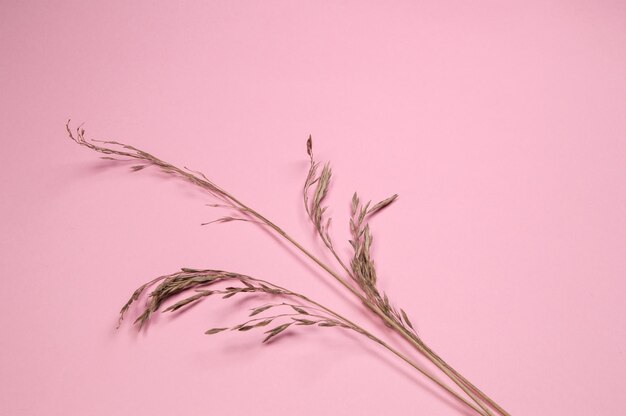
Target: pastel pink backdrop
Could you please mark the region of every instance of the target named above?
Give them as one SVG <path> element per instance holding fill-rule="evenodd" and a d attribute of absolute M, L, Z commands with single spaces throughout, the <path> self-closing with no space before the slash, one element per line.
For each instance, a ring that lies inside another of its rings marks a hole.
<path fill-rule="evenodd" d="M 300 192 L 307 167 L 305 140 L 312 133 L 318 160 L 331 160 L 336 174 L 329 201 L 336 239 L 347 256 L 348 203 L 353 191 L 375 201 L 399 192 L 398 203 L 373 221 L 374 247 L 382 288 L 409 313 L 421 334 L 445 359 L 515 415 L 612 415 L 624 413 L 626 254 L 626 3 L 619 1 L 420 1 L 377 2 L 371 1 L 25 2 L 4 0 L 0 5 L 0 135 L 1 139 L 0 306 L 0 413 L 4 415 L 218 414 L 447 415 L 465 414 L 428 382 L 374 344 L 338 330 L 305 330 L 272 346 L 260 345 L 261 333 L 203 335 L 205 329 L 241 320 L 234 303 L 210 301 L 176 317 L 161 317 L 143 334 L 127 325 L 114 331 L 118 308 L 139 284 L 184 266 L 221 268 L 268 278 L 321 299 L 363 323 L 361 308 L 316 268 L 257 227 L 241 223 L 200 227 L 221 214 L 203 205 L 210 201 L 190 186 L 150 172 L 131 174 L 126 167 L 111 167 L 66 139 L 64 122 L 83 123 L 90 138 L 124 140 L 170 161 L 200 170 L 274 220 L 325 259 L 302 210 Z"/>

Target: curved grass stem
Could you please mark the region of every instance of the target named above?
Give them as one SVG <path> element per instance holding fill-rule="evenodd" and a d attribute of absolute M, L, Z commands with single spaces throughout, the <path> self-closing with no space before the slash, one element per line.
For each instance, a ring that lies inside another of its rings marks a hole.
<path fill-rule="evenodd" d="M 268 226 L 298 249 L 304 254 L 362 301 L 368 308 L 377 315 L 396 332 L 410 343 L 416 349 L 427 358 L 445 374 L 478 405 L 487 416 L 493 416 L 493 414 L 480 398 L 466 385 L 448 368 L 430 354 L 428 350 L 418 342 L 403 328 L 398 325 L 395 321 L 391 319 L 376 305 L 371 302 L 356 289 L 334 271 L 327 265 L 315 256 L 289 235 L 281 228 L 259 213 L 246 205 L 231 195 L 227 194 L 228 198 L 243 209 L 243 211 L 256 218 Z"/>
<path fill-rule="evenodd" d="M 78 144 L 107 155 L 105 158 L 116 160 L 115 156 L 122 156 L 128 160 L 137 161 L 141 164 L 132 167 L 133 171 L 141 170 L 148 166 L 154 166 L 168 173 L 181 178 L 201 188 L 227 205 L 236 209 L 243 214 L 251 217 L 273 230 L 321 268 L 359 299 L 367 308 L 375 314 L 421 354 L 430 361 L 464 392 L 480 409 L 464 400 L 463 401 L 480 414 L 487 416 L 494 416 L 488 406 L 493 407 L 501 416 L 510 416 L 503 409 L 446 363 L 419 339 L 416 335 L 411 333 L 391 318 L 375 304 L 329 266 L 323 262 L 273 222 L 232 195 L 211 181 L 200 172 L 179 168 L 135 147 L 112 141 L 102 143 L 119 146 L 120 150 L 95 144 L 85 139 L 84 135 L 85 131 L 79 127 L 76 131 L 76 136 L 70 128 L 68 120 L 66 127 L 70 138 Z M 409 359 L 383 342 L 383 346 L 412 366 L 449 392 L 453 392 L 450 388 L 422 370 Z M 350 274 L 349 270 L 339 257 L 335 255 L 344 270 Z M 325 244 L 333 252 L 331 242 L 322 235 Z M 311 155 L 309 142 L 307 142 L 307 149 Z"/>

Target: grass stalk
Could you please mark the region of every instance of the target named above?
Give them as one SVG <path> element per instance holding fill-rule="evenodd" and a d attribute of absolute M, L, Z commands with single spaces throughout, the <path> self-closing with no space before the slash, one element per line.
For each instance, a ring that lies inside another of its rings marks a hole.
<path fill-rule="evenodd" d="M 223 203 L 217 205 L 229 207 L 242 214 L 247 218 L 225 217 L 216 221 L 223 222 L 238 220 L 255 222 L 266 226 L 293 246 L 338 282 L 355 296 L 373 313 L 441 371 L 469 397 L 475 404 L 460 396 L 444 383 L 423 369 L 413 361 L 377 337 L 340 315 L 302 295 L 291 293 L 321 308 L 338 319 L 349 327 L 378 343 L 481 415 L 486 416 L 494 416 L 489 405 L 502 416 L 510 416 L 507 412 L 431 350 L 414 331 L 403 310 L 401 316 L 389 303 L 386 295 L 382 297 L 375 286 L 376 280 L 375 270 L 369 256 L 369 246 L 371 242 L 368 224 L 362 227 L 364 219 L 370 214 L 378 211 L 394 201 L 397 195 L 380 202 L 368 210 L 369 204 L 361 208 L 361 215 L 356 215 L 360 206 L 355 194 L 353 201 L 353 216 L 356 221 L 351 223 L 354 239 L 355 256 L 351 271 L 334 250 L 328 231 L 329 219 L 325 226 L 322 221 L 324 210 L 320 204 L 327 192 L 331 174 L 329 166 L 325 165 L 321 175 L 315 179 L 317 165 L 313 160 L 311 138 L 307 142 L 307 151 L 311 159 L 311 167 L 304 190 L 305 206 L 310 217 L 315 225 L 321 239 L 350 278 L 358 283 L 359 289 L 308 250 L 274 222 L 214 183 L 201 173 L 186 168 L 182 169 L 160 159 L 144 151 L 122 143 L 111 141 L 102 142 L 94 140 L 88 141 L 84 135 L 85 131 L 80 127 L 74 132 L 69 128 L 69 120 L 66 126 L 70 138 L 80 145 L 106 155 L 104 159 L 131 161 L 136 161 L 140 164 L 131 167 L 134 172 L 153 166 L 198 186 Z M 317 182 L 317 190 L 309 207 L 307 189 Z M 354 268 L 355 264 L 364 268 L 365 274 L 360 276 Z M 139 319 L 142 323 L 152 313 L 148 310 Z M 136 291 L 126 307 L 139 296 Z M 94 143 L 101 143 L 116 146 L 116 149 Z M 287 327 L 282 327 L 277 333 Z"/>

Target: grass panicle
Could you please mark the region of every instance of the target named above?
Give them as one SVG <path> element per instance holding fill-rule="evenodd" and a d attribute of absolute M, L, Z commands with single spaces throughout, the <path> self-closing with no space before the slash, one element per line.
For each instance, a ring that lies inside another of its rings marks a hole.
<path fill-rule="evenodd" d="M 505 410 L 436 354 L 418 335 L 406 311 L 393 306 L 387 294 L 379 290 L 377 272 L 372 254 L 373 237 L 369 222 L 371 218 L 394 203 L 399 197 L 395 194 L 373 205 L 369 202 L 363 204 L 356 192 L 352 195 L 349 224 L 352 257 L 345 262 L 335 248 L 330 231 L 331 219 L 324 204 L 330 190 L 333 173 L 329 163 L 321 164 L 315 161 L 311 135 L 305 143 L 310 163 L 302 192 L 305 210 L 322 243 L 333 256 L 341 270 L 337 271 L 314 255 L 275 223 L 216 184 L 202 173 L 185 167 L 180 168 L 138 148 L 115 141 L 88 140 L 81 125 L 73 131 L 68 120 L 66 127 L 69 138 L 79 145 L 104 155 L 103 159 L 119 162 L 130 162 L 132 173 L 154 168 L 179 178 L 206 191 L 216 201 L 207 205 L 211 207 L 231 209 L 233 213 L 203 224 L 222 223 L 241 221 L 261 224 L 288 242 L 356 297 L 375 318 L 381 321 L 424 358 L 431 362 L 449 381 L 445 382 L 384 340 L 328 307 L 302 294 L 277 285 L 272 282 L 233 272 L 209 269 L 182 268 L 177 272 L 155 278 L 137 288 L 120 310 L 118 327 L 132 306 L 145 295 L 146 301 L 134 322 L 141 329 L 157 311 L 175 313 L 210 298 L 224 299 L 251 294 L 268 297 L 270 302 L 247 310 L 247 319 L 236 325 L 219 326 L 206 330 L 207 336 L 231 331 L 238 332 L 263 331 L 263 343 L 269 343 L 279 339 L 280 335 L 304 327 L 342 328 L 350 330 L 380 345 L 436 384 L 477 414 L 485 416 L 510 416 Z M 450 382 L 463 392 L 455 391 Z"/>

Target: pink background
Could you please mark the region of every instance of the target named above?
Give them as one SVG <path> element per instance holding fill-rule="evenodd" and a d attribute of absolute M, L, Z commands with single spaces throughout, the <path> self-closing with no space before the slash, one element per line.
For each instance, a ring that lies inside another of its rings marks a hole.
<path fill-rule="evenodd" d="M 125 167 L 111 167 L 67 140 L 63 127 L 67 117 L 85 124 L 89 137 L 129 142 L 173 162 L 198 169 L 278 223 L 326 260 L 303 213 L 300 192 L 307 167 L 305 139 L 313 133 L 318 160 L 332 160 L 336 177 L 329 200 L 336 238 L 347 256 L 347 217 L 352 191 L 377 201 L 397 191 L 399 202 L 372 222 L 381 287 L 409 313 L 422 336 L 449 362 L 515 415 L 591 415 L 624 413 L 626 247 L 626 2 L 606 1 L 238 2 L 29 2 L 4 0 L 0 4 L 0 135 L 2 139 L 0 197 L 0 309 L 0 413 L 4 415 L 269 414 L 464 415 L 430 383 L 372 343 L 333 329 L 304 330 L 269 347 L 260 344 L 260 332 L 205 337 L 205 329 L 243 319 L 236 306 L 252 307 L 253 303 L 209 301 L 175 317 L 163 316 L 143 334 L 127 325 L 114 332 L 118 309 L 136 287 L 155 276 L 186 267 L 213 267 L 253 274 L 303 291 L 364 323 L 360 307 L 322 273 L 256 227 L 241 223 L 202 227 L 198 224 L 222 214 L 204 206 L 208 199 L 188 185 L 148 172 L 132 174 Z"/>

